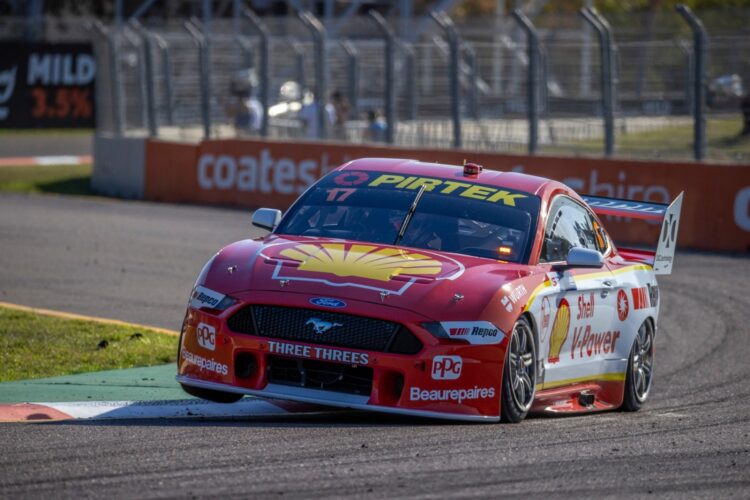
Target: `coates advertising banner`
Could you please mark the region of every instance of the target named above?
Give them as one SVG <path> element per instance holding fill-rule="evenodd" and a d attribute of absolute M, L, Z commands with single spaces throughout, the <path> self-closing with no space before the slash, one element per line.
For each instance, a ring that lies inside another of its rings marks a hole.
<path fill-rule="evenodd" d="M 383 146 L 369 146 L 241 140 L 210 140 L 197 145 L 149 141 L 146 147 L 145 198 L 153 200 L 240 206 L 254 208 L 262 206 L 285 209 L 313 182 L 323 174 L 349 160 L 366 157 L 394 157 L 461 165 L 465 159 L 495 170 L 523 172 L 563 181 L 581 194 L 669 203 L 681 192 L 685 192 L 679 238 L 681 247 L 721 250 L 750 250 L 750 166 L 635 161 L 535 156 L 500 155 L 483 152 L 391 148 Z M 610 217 L 605 223 L 616 241 L 654 246 L 659 236 L 659 224 L 640 221 L 623 221 Z"/>
<path fill-rule="evenodd" d="M 60 44 L 15 42 L 0 42 L 0 128 L 94 128 L 94 88 L 96 65 L 91 43 L 68 43 Z"/>

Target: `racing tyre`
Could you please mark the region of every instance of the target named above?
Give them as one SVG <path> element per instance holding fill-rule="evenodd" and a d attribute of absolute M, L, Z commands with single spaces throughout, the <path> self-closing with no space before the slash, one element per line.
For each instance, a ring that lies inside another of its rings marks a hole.
<path fill-rule="evenodd" d="M 501 418 L 502 422 L 517 423 L 524 419 L 530 410 L 535 396 L 536 380 L 537 354 L 533 330 L 527 320 L 522 317 L 515 323 L 509 340 L 504 368 L 501 396 Z"/>
<path fill-rule="evenodd" d="M 183 390 L 187 393 L 195 397 L 218 403 L 233 403 L 238 401 L 244 396 L 241 394 L 231 393 L 200 388 L 187 385 L 181 384 Z"/>
<path fill-rule="evenodd" d="M 639 329 L 631 349 L 626 377 L 623 402 L 621 409 L 625 411 L 637 411 L 647 399 L 651 389 L 653 378 L 654 329 L 651 320 L 646 320 Z"/>

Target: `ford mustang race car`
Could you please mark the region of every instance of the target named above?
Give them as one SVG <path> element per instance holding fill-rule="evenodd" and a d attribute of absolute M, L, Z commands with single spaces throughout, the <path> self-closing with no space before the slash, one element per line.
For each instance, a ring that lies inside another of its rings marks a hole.
<path fill-rule="evenodd" d="M 192 291 L 180 338 L 177 380 L 189 394 L 219 402 L 232 402 L 249 395 L 365 410 L 461 420 L 520 422 L 529 412 L 582 413 L 613 409 L 638 410 L 650 394 L 654 371 L 654 345 L 660 301 L 656 275 L 671 273 L 683 194 L 670 205 L 580 196 L 562 183 L 528 175 L 487 170 L 476 164 L 455 166 L 396 159 L 359 159 L 336 168 L 313 185 L 282 215 L 279 210 L 259 209 L 253 214 L 253 224 L 271 231 L 264 237 L 236 242 L 219 251 L 203 268 Z M 598 215 L 650 220 L 662 224 L 657 250 L 616 248 Z"/>

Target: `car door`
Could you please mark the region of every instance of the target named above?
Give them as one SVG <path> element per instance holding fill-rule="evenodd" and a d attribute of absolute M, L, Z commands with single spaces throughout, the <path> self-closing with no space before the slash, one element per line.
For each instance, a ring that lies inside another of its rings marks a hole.
<path fill-rule="evenodd" d="M 540 264 L 547 274 L 550 284 L 546 298 L 540 298 L 550 311 L 549 330 L 545 340 L 540 339 L 544 364 L 543 389 L 562 386 L 595 378 L 606 370 L 606 357 L 613 353 L 617 339 L 612 327 L 616 299 L 615 280 L 604 259 L 600 267 L 568 267 L 563 265 L 571 248 L 579 247 L 608 253 L 607 240 L 589 209 L 568 196 L 559 195 L 551 202 L 540 258 Z"/>

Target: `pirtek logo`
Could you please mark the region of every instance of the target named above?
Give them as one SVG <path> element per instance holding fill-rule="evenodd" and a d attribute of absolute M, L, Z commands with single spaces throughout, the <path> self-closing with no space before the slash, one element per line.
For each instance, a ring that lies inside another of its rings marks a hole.
<path fill-rule="evenodd" d="M 432 379 L 437 380 L 454 380 L 460 378 L 462 367 L 462 358 L 459 356 L 436 356 L 433 358 L 432 369 Z"/>
<path fill-rule="evenodd" d="M 304 325 L 312 325 L 314 330 L 316 334 L 322 334 L 335 327 L 344 325 L 340 323 L 333 323 L 324 321 L 318 318 L 313 317 L 308 320 Z"/>

